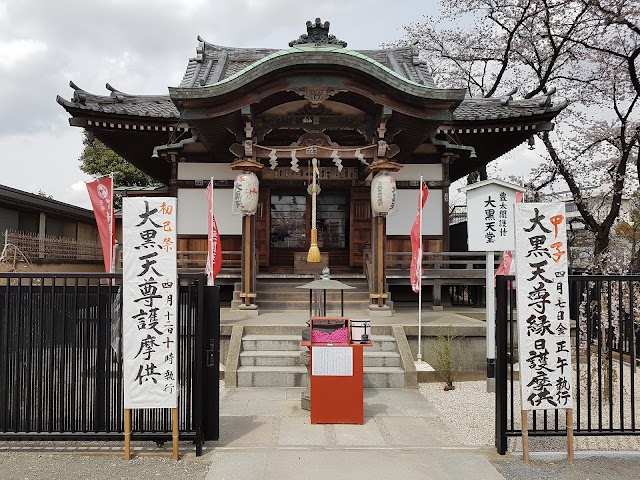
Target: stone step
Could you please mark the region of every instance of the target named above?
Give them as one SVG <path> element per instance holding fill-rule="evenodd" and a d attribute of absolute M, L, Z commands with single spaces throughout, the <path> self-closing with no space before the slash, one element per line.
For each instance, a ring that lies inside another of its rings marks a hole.
<path fill-rule="evenodd" d="M 300 366 L 300 350 L 292 350 L 284 351 L 280 350 L 278 351 L 244 351 L 240 353 L 240 366 Z"/>
<path fill-rule="evenodd" d="M 273 283 L 260 283 L 256 284 L 256 290 L 259 292 L 298 292 L 308 294 L 309 290 L 298 288 L 297 287 L 305 283 L 291 284 L 284 284 L 275 282 Z M 347 284 L 355 288 L 344 290 L 345 297 L 348 293 L 368 292 L 368 286 L 366 283 L 362 284 Z M 327 295 L 333 295 L 340 296 L 340 290 L 327 290 Z"/>
<path fill-rule="evenodd" d="M 312 277 L 308 276 L 303 278 L 257 278 L 256 283 L 257 287 L 266 286 L 265 288 L 279 288 L 280 286 L 293 289 L 296 287 L 307 284 L 314 280 Z M 358 288 L 362 288 L 367 286 L 367 281 L 363 278 L 332 278 L 347 285 Z M 242 288 L 242 282 L 235 282 L 234 287 L 238 289 Z"/>
<path fill-rule="evenodd" d="M 397 352 L 397 345 L 396 341 L 394 337 L 390 335 L 372 335 L 372 342 L 374 344 L 370 347 L 366 347 L 365 354 L 368 352 Z"/>
<path fill-rule="evenodd" d="M 256 300 L 260 305 L 264 301 L 277 300 L 275 301 L 282 302 L 284 301 L 289 302 L 309 302 L 309 296 L 308 292 L 294 292 L 284 291 L 280 292 L 268 291 L 262 291 L 258 290 Z M 344 298 L 345 303 L 352 301 L 369 301 L 369 293 L 365 291 L 361 292 L 353 292 L 345 293 Z M 339 303 L 341 299 L 339 294 L 327 294 L 327 302 L 334 302 Z M 239 300 L 241 299 L 239 291 L 233 291 L 233 300 Z"/>
<path fill-rule="evenodd" d="M 256 302 L 260 311 L 284 311 L 288 310 L 299 311 L 309 311 L 309 300 L 290 302 L 275 299 L 273 300 L 266 300 L 258 298 Z M 356 311 L 364 312 L 368 309 L 369 299 L 364 300 L 349 302 L 345 299 L 344 305 L 345 313 Z M 339 302 L 327 302 L 327 310 L 330 315 L 339 316 L 341 311 L 341 303 Z M 239 300 L 233 300 L 231 308 L 238 308 Z"/>
<path fill-rule="evenodd" d="M 238 387 L 305 387 L 309 381 L 307 372 L 305 367 L 301 366 L 275 366 L 239 366 L 237 372 L 237 382 Z M 404 388 L 405 384 L 404 375 L 404 371 L 399 367 L 376 367 L 364 366 L 364 388 Z"/>
<path fill-rule="evenodd" d="M 368 348 L 365 348 L 364 357 L 364 367 L 400 367 L 401 363 L 400 358 L 400 354 L 396 352 L 386 351 L 371 351 L 370 353 Z"/>
<path fill-rule="evenodd" d="M 364 366 L 364 388 L 405 388 L 404 370 L 399 367 L 370 367 Z"/>
<path fill-rule="evenodd" d="M 306 367 L 302 366 L 240 366 L 237 371 L 237 387 L 305 387 L 308 383 L 308 376 Z"/>
<path fill-rule="evenodd" d="M 244 351 L 240 353 L 240 366 L 296 366 L 300 365 L 300 350 L 278 350 L 274 351 Z M 366 348 L 364 355 L 364 363 L 365 367 L 400 367 L 400 356 L 397 352 L 383 351 L 373 351 L 369 352 Z"/>
<path fill-rule="evenodd" d="M 300 351 L 303 347 L 299 346 L 303 338 L 299 335 L 245 335 L 242 339 L 242 351 Z"/>

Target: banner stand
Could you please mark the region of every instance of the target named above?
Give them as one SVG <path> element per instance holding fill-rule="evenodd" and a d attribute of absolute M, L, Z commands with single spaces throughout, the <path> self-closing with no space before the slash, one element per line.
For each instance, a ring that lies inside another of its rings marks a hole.
<path fill-rule="evenodd" d="M 574 464 L 574 446 L 573 423 L 573 411 L 571 408 L 565 409 L 566 417 L 567 441 L 567 459 L 570 464 Z M 528 410 L 521 410 L 521 426 L 522 436 L 523 458 L 523 463 L 530 464 L 528 435 Z"/>
<path fill-rule="evenodd" d="M 174 462 L 179 460 L 179 430 L 178 425 L 179 421 L 178 412 L 178 407 L 172 409 L 172 422 L 173 458 Z"/>
<path fill-rule="evenodd" d="M 124 409 L 124 440 L 125 456 L 125 460 L 128 461 L 131 459 L 131 409 Z"/>
<path fill-rule="evenodd" d="M 127 462 L 131 459 L 131 434 L 132 430 L 131 421 L 131 409 L 124 409 L 124 458 Z M 172 457 L 174 461 L 179 461 L 179 421 L 178 408 L 171 408 L 172 414 Z"/>

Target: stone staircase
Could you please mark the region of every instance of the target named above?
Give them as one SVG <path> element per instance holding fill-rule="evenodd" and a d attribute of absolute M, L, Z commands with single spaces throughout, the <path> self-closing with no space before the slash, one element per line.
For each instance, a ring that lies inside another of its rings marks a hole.
<path fill-rule="evenodd" d="M 305 387 L 308 383 L 308 371 L 300 362 L 300 354 L 307 348 L 300 346 L 301 338 L 299 326 L 279 326 L 275 327 L 257 326 L 235 327 L 234 335 L 241 335 L 241 340 L 237 339 L 238 351 L 236 360 L 228 358 L 225 378 L 228 386 L 249 387 Z M 409 380 L 403 367 L 403 359 L 391 327 L 382 327 L 373 330 L 373 346 L 364 349 L 364 380 L 365 388 L 396 388 L 415 387 L 415 381 Z M 235 354 L 230 349 L 230 356 Z M 401 341 L 407 342 L 405 336 Z"/>
<path fill-rule="evenodd" d="M 314 279 L 307 275 L 300 278 L 280 278 L 275 275 L 271 277 L 259 277 L 256 282 L 256 303 L 260 311 L 309 310 L 309 290 L 295 288 L 310 282 Z M 334 279 L 356 288 L 344 291 L 344 312 L 367 311 L 370 301 L 366 278 L 341 278 L 335 275 Z M 340 312 L 340 291 L 327 291 L 327 312 Z M 241 283 L 235 283 L 231 308 L 236 309 L 242 302 L 240 295 L 242 288 Z"/>

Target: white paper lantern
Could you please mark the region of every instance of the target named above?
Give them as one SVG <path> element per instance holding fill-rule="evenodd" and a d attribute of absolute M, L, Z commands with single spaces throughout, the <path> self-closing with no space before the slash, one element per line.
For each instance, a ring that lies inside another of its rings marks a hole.
<path fill-rule="evenodd" d="M 255 214 L 257 208 L 259 197 L 259 181 L 257 176 L 251 172 L 244 172 L 236 177 L 234 184 L 233 198 L 234 206 L 234 210 L 240 212 L 245 215 L 251 215 Z"/>
<path fill-rule="evenodd" d="M 379 215 L 386 215 L 394 208 L 396 201 L 396 186 L 395 179 L 386 172 L 381 172 L 374 177 L 371 186 L 371 202 L 373 211 Z"/>

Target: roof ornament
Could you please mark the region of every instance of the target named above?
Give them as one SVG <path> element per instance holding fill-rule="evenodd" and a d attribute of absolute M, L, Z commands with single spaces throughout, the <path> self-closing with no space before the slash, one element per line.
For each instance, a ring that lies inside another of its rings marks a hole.
<path fill-rule="evenodd" d="M 89 93 L 79 87 L 72 81 L 71 82 L 70 80 L 69 85 L 73 90 L 74 88 L 74 92 L 72 100 L 75 103 L 86 104 L 87 97 Z"/>
<path fill-rule="evenodd" d="M 552 87 L 551 89 L 547 90 L 544 94 L 540 96 L 539 106 L 542 107 L 548 107 L 552 105 L 552 96 L 557 92 L 556 87 Z"/>
<path fill-rule="evenodd" d="M 307 33 L 302 35 L 296 40 L 289 42 L 289 46 L 292 47 L 295 45 L 335 45 L 343 47 L 347 47 L 347 43 L 341 40 L 337 39 L 334 35 L 330 35 L 329 32 L 330 22 L 326 21 L 322 23 L 320 18 L 316 18 L 314 24 L 310 21 L 306 21 Z"/>
<path fill-rule="evenodd" d="M 502 106 L 506 106 L 510 103 L 509 102 L 513 100 L 513 95 L 517 94 L 518 88 L 519 87 L 514 87 L 513 89 L 500 98 L 500 102 Z"/>
<path fill-rule="evenodd" d="M 206 44 L 204 40 L 199 36 L 198 37 L 198 44 L 196 48 L 196 55 L 195 59 L 197 63 L 201 63 L 204 61 L 205 53 L 205 46 Z"/>

